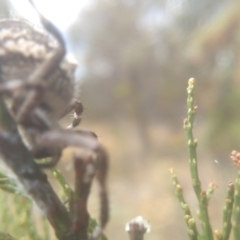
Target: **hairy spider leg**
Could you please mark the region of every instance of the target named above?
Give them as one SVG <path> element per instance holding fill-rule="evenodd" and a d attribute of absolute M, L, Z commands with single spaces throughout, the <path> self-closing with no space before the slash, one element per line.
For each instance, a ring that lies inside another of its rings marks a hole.
<path fill-rule="evenodd" d="M 88 200 L 90 193 L 92 183 L 97 171 L 97 158 L 91 154 L 77 153 L 79 154 L 74 154 L 74 159 L 75 181 L 75 189 L 73 194 L 69 202 L 72 219 L 72 223 L 71 230 L 74 236 L 78 237 L 76 238 L 88 239 L 88 227 L 90 218 L 87 207 Z"/>
<path fill-rule="evenodd" d="M 96 154 L 97 162 L 97 173 L 96 177 L 100 187 L 99 198 L 100 196 L 100 226 L 95 229 L 90 239 L 97 239 L 101 234 L 108 221 L 109 217 L 109 204 L 108 197 L 106 179 L 107 181 L 108 167 L 108 156 L 106 151 L 102 145 L 98 141 L 95 137 L 89 136 L 85 136 L 87 135 L 81 136 L 78 131 L 77 133 L 69 129 L 58 131 L 48 131 L 44 133 L 37 136 L 37 147 L 46 147 L 53 148 L 57 147 L 64 148 L 68 146 L 83 148 L 90 149 L 92 153 Z M 78 161 L 76 157 L 74 162 Z"/>
<path fill-rule="evenodd" d="M 19 91 L 34 89 L 35 89 L 38 91 L 42 91 L 46 86 L 47 85 L 43 82 L 33 83 L 25 82 L 22 80 L 17 79 L 15 80 L 11 80 L 6 82 L 0 83 L 0 94 L 12 95 L 14 92 Z"/>
<path fill-rule="evenodd" d="M 50 55 L 50 57 L 45 60 L 33 73 L 26 82 L 33 83 L 39 83 L 43 81 L 51 72 L 57 68 L 64 57 L 66 52 L 65 44 L 63 39 L 60 33 L 57 28 L 40 13 L 36 7 L 32 0 L 29 0 L 30 3 L 34 8 L 38 14 L 42 23 L 46 30 L 47 30 L 58 40 L 59 44 L 59 45 L 55 52 Z M 28 117 L 30 112 L 40 103 L 43 97 L 42 91 L 37 91 L 37 89 L 32 89 L 26 97 L 25 101 L 24 101 L 16 115 L 16 118 L 17 122 L 22 123 Z"/>
<path fill-rule="evenodd" d="M 65 52 L 63 51 L 61 47 L 59 47 L 56 52 L 51 55 L 45 62 L 43 62 L 39 68 L 37 68 L 27 81 L 28 82 L 27 84 L 31 83 L 34 84 L 41 84 L 41 83 L 45 77 L 46 78 L 59 64 L 64 56 Z M 41 90 L 40 92 L 37 87 L 36 89 L 31 89 L 16 115 L 16 121 L 20 123 L 24 122 L 24 120 L 28 117 L 30 113 L 35 107 L 39 105 L 43 98 L 44 94 L 43 95 Z M 47 82 L 45 82 L 46 84 L 47 86 Z"/>

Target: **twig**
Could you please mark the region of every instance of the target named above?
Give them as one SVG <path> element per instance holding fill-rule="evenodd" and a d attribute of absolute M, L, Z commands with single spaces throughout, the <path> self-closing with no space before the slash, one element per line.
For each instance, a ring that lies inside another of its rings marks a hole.
<path fill-rule="evenodd" d="M 197 141 L 193 136 L 193 128 L 195 113 L 196 115 L 197 106 L 194 106 L 194 95 L 195 79 L 191 78 L 188 82 L 188 86 L 187 90 L 188 96 L 187 100 L 188 114 L 187 118 L 184 121 L 184 128 L 187 134 L 189 154 L 189 163 L 192 181 L 193 187 L 199 203 L 200 213 L 200 218 L 203 231 L 203 237 L 207 240 L 213 240 L 213 233 L 211 225 L 209 220 L 208 209 L 208 201 L 206 192 L 202 190 L 198 172 L 197 154 L 196 150 L 197 146 Z"/>
<path fill-rule="evenodd" d="M 199 201 L 200 201 L 202 189 L 201 191 L 201 183 L 199 178 L 197 160 L 197 155 L 196 151 L 197 145 L 197 141 L 198 140 L 194 139 L 192 131 L 193 131 L 194 117 L 196 113 L 197 108 L 194 104 L 194 93 L 195 79 L 191 78 L 188 83 L 187 93 L 188 93 L 187 103 L 188 111 L 188 115 L 187 119 L 184 120 L 184 128 L 187 134 L 188 141 L 189 157 L 190 155 L 189 162 L 190 168 L 193 186 L 194 190 Z"/>

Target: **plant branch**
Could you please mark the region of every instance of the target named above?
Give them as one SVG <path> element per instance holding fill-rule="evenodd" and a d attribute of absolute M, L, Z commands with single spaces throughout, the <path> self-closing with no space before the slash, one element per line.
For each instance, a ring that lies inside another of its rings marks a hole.
<path fill-rule="evenodd" d="M 213 233 L 209 218 L 208 211 L 208 200 L 206 192 L 202 190 L 198 172 L 197 151 L 196 152 L 197 146 L 197 139 L 194 139 L 193 135 L 193 131 L 194 119 L 196 112 L 197 108 L 198 107 L 194 105 L 194 91 L 195 83 L 196 83 L 195 79 L 191 78 L 190 80 L 189 78 L 187 92 L 188 93 L 187 102 L 188 113 L 187 117 L 184 121 L 184 128 L 187 134 L 188 143 L 189 157 L 189 163 L 192 181 L 193 187 L 199 203 L 200 213 L 200 218 L 203 231 L 203 237 L 207 240 L 213 240 Z"/>
<path fill-rule="evenodd" d="M 228 185 L 226 201 L 225 199 L 225 205 L 223 211 L 223 216 L 222 233 L 222 240 L 228 240 L 231 232 L 232 227 L 231 220 L 233 207 L 234 199 L 234 185 L 231 181 Z"/>
<path fill-rule="evenodd" d="M 234 202 L 233 209 L 233 230 L 234 238 L 235 240 L 239 240 L 240 238 L 240 169 L 238 169 L 238 176 L 235 182 Z"/>
<path fill-rule="evenodd" d="M 173 184 L 175 188 L 175 193 L 184 212 L 184 215 L 185 221 L 188 227 L 188 234 L 191 240 L 197 240 L 199 236 L 195 221 L 193 217 L 192 216 L 189 206 L 186 202 L 183 195 L 182 188 L 178 180 L 177 176 L 173 170 L 174 169 L 170 169 L 171 177 L 172 175 Z"/>

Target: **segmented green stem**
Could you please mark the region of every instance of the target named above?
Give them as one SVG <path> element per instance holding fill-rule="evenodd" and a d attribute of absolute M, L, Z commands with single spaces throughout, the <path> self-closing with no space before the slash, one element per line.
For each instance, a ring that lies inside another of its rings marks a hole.
<path fill-rule="evenodd" d="M 234 185 L 231 181 L 228 185 L 226 201 L 225 199 L 225 205 L 223 211 L 223 217 L 222 234 L 222 240 L 228 240 L 230 235 L 232 226 L 231 221 L 233 207 L 234 199 Z"/>
<path fill-rule="evenodd" d="M 197 240 L 199 236 L 195 221 L 193 217 L 192 216 L 189 206 L 186 202 L 184 198 L 182 188 L 180 184 L 176 174 L 175 173 L 171 168 L 170 170 L 171 175 L 173 182 L 173 184 L 175 189 L 175 193 L 179 201 L 184 213 L 185 222 L 186 222 L 188 229 L 188 234 L 191 240 Z"/>
<path fill-rule="evenodd" d="M 239 240 L 240 238 L 240 168 L 238 171 L 238 176 L 235 182 L 234 202 L 233 211 L 233 230 L 234 238 L 235 240 Z"/>
<path fill-rule="evenodd" d="M 9 180 L 8 176 L 3 173 L 0 172 L 0 189 L 4 190 L 5 191 L 10 193 L 17 194 L 19 193 L 19 191 L 18 187 Z"/>
<path fill-rule="evenodd" d="M 213 240 L 213 233 L 209 217 L 208 212 L 208 202 L 207 195 L 205 191 L 202 191 L 199 204 L 200 210 L 200 218 L 203 231 L 203 236 L 204 236 L 206 240 Z"/>
<path fill-rule="evenodd" d="M 50 170 L 59 183 L 63 189 L 64 192 L 68 199 L 69 199 L 73 192 L 70 187 L 68 183 L 61 172 L 56 168 L 51 168 Z"/>
<path fill-rule="evenodd" d="M 192 181 L 193 187 L 199 203 L 200 213 L 200 218 L 203 231 L 203 236 L 205 240 L 213 240 L 213 233 L 211 225 L 209 220 L 208 209 L 208 200 L 206 192 L 201 190 L 201 183 L 199 177 L 198 171 L 197 156 L 196 147 L 197 149 L 197 141 L 193 136 L 193 129 L 194 119 L 196 112 L 197 108 L 194 104 L 194 95 L 195 79 L 191 78 L 188 82 L 188 86 L 187 91 L 188 95 L 187 100 L 187 104 L 188 112 L 187 119 L 184 120 L 184 128 L 187 134 L 189 154 L 189 163 Z"/>
<path fill-rule="evenodd" d="M 188 92 L 187 102 L 188 114 L 187 119 L 184 120 L 184 128 L 187 134 L 188 143 L 189 155 L 189 162 L 192 180 L 193 187 L 197 197 L 200 202 L 201 194 L 201 183 L 199 179 L 198 169 L 197 160 L 197 154 L 196 150 L 197 146 L 197 141 L 193 136 L 193 132 L 194 117 L 196 113 L 196 106 L 194 106 L 194 93 L 195 79 L 190 79 L 188 83 L 187 94 Z"/>

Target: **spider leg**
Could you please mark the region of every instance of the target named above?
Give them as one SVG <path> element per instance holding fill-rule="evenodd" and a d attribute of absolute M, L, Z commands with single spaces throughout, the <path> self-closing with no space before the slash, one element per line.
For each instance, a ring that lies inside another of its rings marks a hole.
<path fill-rule="evenodd" d="M 107 223 L 109 219 L 109 202 L 107 188 L 107 181 L 108 165 L 108 161 L 107 157 L 108 156 L 104 157 L 100 160 L 97 173 L 97 178 L 99 185 L 100 189 L 99 193 L 100 203 L 100 225 L 95 229 L 90 238 L 90 240 L 94 240 L 98 238 L 101 234 Z"/>
<path fill-rule="evenodd" d="M 75 100 L 75 98 L 64 111 L 62 115 L 60 116 L 61 118 L 65 116 L 71 112 L 72 111 L 74 111 L 74 118 L 71 124 L 67 128 L 69 129 L 77 127 L 80 123 L 82 118 L 82 114 L 84 109 L 83 105 L 79 100 Z"/>
<path fill-rule="evenodd" d="M 49 32 L 56 38 L 59 44 L 59 46 L 54 53 L 51 54 L 33 73 L 26 82 L 30 83 L 34 83 L 36 84 L 40 83 L 46 79 L 51 72 L 57 68 L 65 55 L 66 51 L 65 44 L 63 39 L 60 33 L 57 28 L 40 13 L 34 4 L 32 0 L 29 0 L 30 3 L 34 8 L 38 14 L 43 25 L 46 29 Z M 25 100 L 21 106 L 16 116 L 16 120 L 20 123 L 24 121 L 28 116 L 31 111 L 40 103 L 43 98 L 43 94 L 35 89 L 32 89 L 27 95 Z"/>
<path fill-rule="evenodd" d="M 42 91 L 45 87 L 43 82 L 37 83 L 32 83 L 24 82 L 23 80 L 19 80 L 18 79 L 14 80 L 11 80 L 6 82 L 0 83 L 0 94 L 3 94 L 10 95 L 18 91 L 26 90 L 31 89 L 39 89 L 37 90 Z"/>
<path fill-rule="evenodd" d="M 34 158 L 39 159 L 51 157 L 50 161 L 46 163 L 37 162 L 41 168 L 50 168 L 56 166 L 56 164 L 60 161 L 62 150 L 61 152 L 62 148 L 61 147 L 51 148 L 47 147 L 41 148 L 41 146 L 37 146 L 31 151 L 34 157 Z M 87 137 L 92 137 L 96 139 L 96 140 L 98 139 L 96 134 L 93 132 L 86 130 L 77 130 L 74 132 L 78 134 L 82 137 L 86 136 Z"/>
<path fill-rule="evenodd" d="M 87 203 L 90 192 L 92 181 L 95 175 L 99 184 L 100 192 L 99 196 L 100 198 L 100 225 L 95 229 L 90 237 L 90 240 L 97 239 L 101 234 L 105 226 L 108 221 L 109 215 L 109 206 L 107 190 L 106 184 L 106 180 L 108 169 L 108 165 L 107 156 L 101 159 L 92 155 L 88 155 L 78 154 L 74 156 L 75 182 L 75 195 L 73 201 L 73 222 L 72 229 L 75 233 L 76 236 L 84 236 L 87 240 L 87 232 L 88 228 L 89 216 L 87 209 Z"/>
<path fill-rule="evenodd" d="M 38 147 L 45 147 L 50 148 L 54 147 L 64 148 L 69 146 L 76 147 L 85 148 L 91 150 L 97 154 L 101 154 L 106 151 L 104 149 L 97 140 L 93 137 L 84 135 L 85 136 L 81 136 L 79 133 L 69 129 L 63 130 L 65 129 L 61 130 L 50 130 L 40 134 L 40 132 L 36 137 L 36 145 L 38 145 Z"/>
<path fill-rule="evenodd" d="M 59 47 L 56 52 L 51 55 L 48 59 L 41 64 L 39 68 L 36 69 L 27 81 L 27 84 L 40 85 L 43 80 L 58 66 L 62 59 L 65 53 L 65 51 L 63 51 L 61 47 Z M 41 102 L 44 96 L 43 92 L 35 88 L 30 90 L 20 108 L 16 116 L 16 121 L 20 123 L 24 121 L 28 116 L 31 111 Z M 47 86 L 47 82 L 43 82 L 46 84 Z"/>
<path fill-rule="evenodd" d="M 101 234 L 108 221 L 109 217 L 109 207 L 107 190 L 107 186 L 106 182 L 108 170 L 108 157 L 106 151 L 103 147 L 97 140 L 96 138 L 89 136 L 82 136 L 78 133 L 71 130 L 63 130 L 61 131 L 49 131 L 42 134 L 37 137 L 38 141 L 37 141 L 39 146 L 43 146 L 51 148 L 52 147 L 57 147 L 64 148 L 68 146 L 78 147 L 82 148 L 83 147 L 88 149 L 92 151 L 95 156 L 97 160 L 97 180 L 99 184 L 100 190 L 100 196 L 99 194 L 100 200 L 100 226 L 95 229 L 90 239 L 97 239 Z M 76 168 L 79 169 L 77 164 L 82 164 L 76 162 L 78 158 L 75 159 Z M 86 184 L 87 182 L 85 177 L 80 181 L 85 181 Z M 86 172 L 90 169 L 86 167 Z M 77 178 L 81 179 L 81 177 L 77 175 Z M 78 161 L 82 161 L 80 157 Z M 79 172 L 75 174 L 80 174 Z M 78 223 L 78 218 L 76 220 Z M 77 170 L 75 171 L 81 171 Z"/>
<path fill-rule="evenodd" d="M 96 174 L 97 171 L 96 156 L 88 155 L 84 154 L 75 154 L 74 157 L 75 182 L 75 191 L 73 196 L 70 202 L 70 207 L 72 215 L 72 225 L 71 229 L 73 233 L 73 235 L 83 239 L 88 239 L 88 234 L 89 214 L 87 208 L 87 204 L 89 196 L 93 178 Z"/>
<path fill-rule="evenodd" d="M 98 137 L 95 132 L 87 130 L 79 129 L 78 129 L 74 131 L 82 136 L 92 137 L 96 139 L 98 139 Z"/>

